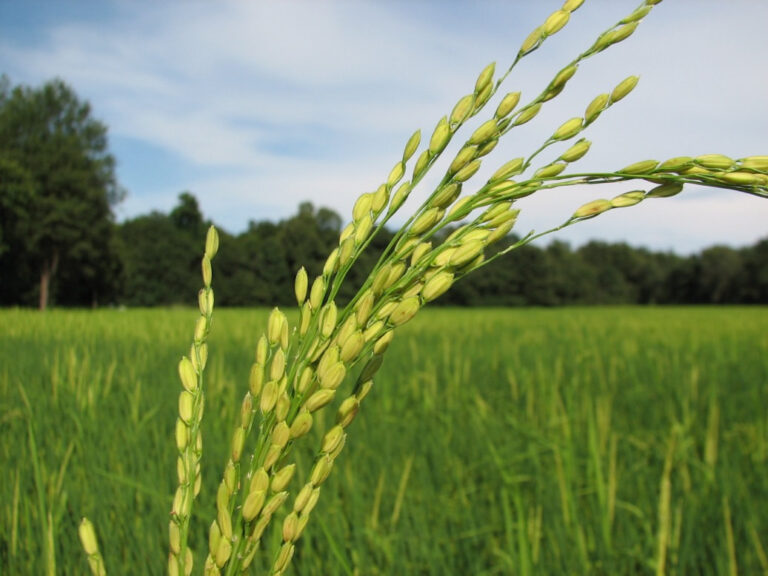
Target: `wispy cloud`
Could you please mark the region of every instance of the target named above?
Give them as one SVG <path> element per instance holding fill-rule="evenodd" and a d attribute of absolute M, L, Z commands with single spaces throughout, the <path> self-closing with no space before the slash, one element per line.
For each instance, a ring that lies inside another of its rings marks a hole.
<path fill-rule="evenodd" d="M 35 83 L 60 75 L 93 103 L 97 115 L 106 121 L 116 145 L 162 151 L 152 171 L 162 171 L 162 161 L 175 157 L 173 175 L 154 184 L 143 179 L 147 154 L 129 154 L 120 164 L 120 177 L 131 194 L 119 213 L 127 217 L 153 208 L 166 209 L 182 189 L 194 191 L 207 214 L 231 230 L 241 230 L 249 219 L 286 217 L 304 199 L 347 213 L 359 192 L 374 188 L 396 160 L 404 141 L 416 127 L 428 133 L 440 115 L 449 111 L 457 97 L 471 89 L 475 75 L 488 60 L 498 60 L 500 69 L 510 60 L 522 38 L 560 3 L 552 0 L 535 3 L 449 3 L 425 0 L 421 2 L 183 2 L 116 2 L 98 18 L 84 19 L 79 12 L 41 23 L 27 43 L 1 33 L 4 26 L 13 26 L 14 12 L 6 7 L 0 33 L 0 66 L 16 81 Z M 728 151 L 736 155 L 766 152 L 768 78 L 760 72 L 768 47 L 762 24 L 768 20 L 768 4 L 740 0 L 724 3 L 704 0 L 695 3 L 663 2 L 630 41 L 583 65 L 564 95 L 511 143 L 499 147 L 498 162 L 530 149 L 564 118 L 578 114 L 595 93 L 608 90 L 630 72 L 643 76 L 637 91 L 588 132 L 596 144 L 583 166 L 614 168 L 643 157 Z M 683 211 L 677 199 L 636 209 L 630 214 L 594 220 L 568 238 L 604 237 L 687 251 L 715 242 L 747 243 L 764 234 L 768 204 L 735 194 L 691 195 Z M 576 13 L 572 23 L 520 68 L 510 85 L 531 95 L 595 35 L 633 7 L 635 1 L 591 1 Z M 580 195 L 601 195 L 594 190 L 530 202 L 525 223 L 540 229 L 552 216 L 569 214 Z"/>

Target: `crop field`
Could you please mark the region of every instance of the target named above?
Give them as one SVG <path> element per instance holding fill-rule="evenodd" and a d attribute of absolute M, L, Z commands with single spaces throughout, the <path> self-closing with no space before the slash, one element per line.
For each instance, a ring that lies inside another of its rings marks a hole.
<path fill-rule="evenodd" d="M 428 309 L 398 332 L 359 416 L 296 551 L 291 570 L 297 575 L 694 574 L 768 574 L 768 308 Z M 87 574 L 87 565 L 76 532 L 82 514 L 94 520 L 109 574 L 161 574 L 166 572 L 168 515 L 176 482 L 174 432 L 179 388 L 176 365 L 188 348 L 198 311 L 188 309 L 117 311 L 0 311 L 0 574 Z M 207 547 L 207 529 L 215 514 L 216 494 L 257 339 L 266 324 L 268 310 L 216 310 L 207 372 L 202 491 L 193 516 L 191 541 L 199 570 Z M 302 455 L 293 488 L 306 477 L 319 436 L 311 434 L 295 446 Z M 266 537 L 268 553 L 281 542 L 277 532 Z"/>

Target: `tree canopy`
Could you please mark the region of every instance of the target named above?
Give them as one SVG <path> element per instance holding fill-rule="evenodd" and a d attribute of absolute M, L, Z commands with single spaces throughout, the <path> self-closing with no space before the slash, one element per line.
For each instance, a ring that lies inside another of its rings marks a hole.
<path fill-rule="evenodd" d="M 21 85 L 12 88 L 8 79 L 4 76 L 0 86 L 0 170 L 11 178 L 3 181 L 1 193 L 4 216 L 2 264 L 14 262 L 15 278 L 0 290 L 3 303 L 31 304 L 34 298 L 43 310 L 52 298 L 63 304 L 97 303 L 112 290 L 109 272 L 113 262 L 112 245 L 113 220 L 112 207 L 122 197 L 115 175 L 115 161 L 108 149 L 107 127 L 93 117 L 90 104 L 79 99 L 73 90 L 61 80 L 51 80 L 38 89 Z M 8 226 L 10 220 L 18 222 L 18 226 Z"/>

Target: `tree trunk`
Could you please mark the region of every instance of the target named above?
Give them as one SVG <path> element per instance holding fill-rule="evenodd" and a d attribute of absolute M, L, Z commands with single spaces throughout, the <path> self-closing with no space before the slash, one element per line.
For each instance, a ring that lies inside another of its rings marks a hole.
<path fill-rule="evenodd" d="M 45 260 L 42 267 L 40 279 L 40 289 L 39 310 L 44 311 L 47 309 L 49 302 L 50 285 L 52 277 L 55 273 L 58 262 L 58 253 L 55 249 L 50 259 Z"/>

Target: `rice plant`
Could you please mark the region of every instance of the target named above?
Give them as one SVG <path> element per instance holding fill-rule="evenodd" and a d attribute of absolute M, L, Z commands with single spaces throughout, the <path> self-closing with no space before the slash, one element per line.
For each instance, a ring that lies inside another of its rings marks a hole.
<path fill-rule="evenodd" d="M 523 41 L 512 64 L 498 77 L 494 63 L 482 69 L 473 86 L 437 124 L 424 145 L 419 130 L 408 138 L 402 153 L 383 182 L 374 191 L 362 194 L 353 206 L 351 223 L 343 230 L 320 275 L 310 280 L 303 267 L 294 278 L 299 320 L 292 325 L 282 310 L 272 310 L 267 329 L 258 342 L 216 497 L 216 514 L 211 523 L 203 572 L 210 575 L 253 573 L 279 575 L 286 572 L 328 479 L 347 441 L 348 429 L 360 411 L 396 331 L 462 278 L 509 252 L 539 238 L 613 210 L 679 194 L 688 185 L 704 185 L 768 197 L 768 155 L 733 159 L 721 154 L 639 161 L 613 171 L 581 172 L 573 166 L 590 151 L 590 142 L 582 135 L 603 113 L 634 91 L 639 79 L 632 75 L 588 103 L 582 115 L 566 120 L 528 156 L 505 160 L 484 184 L 472 179 L 502 138 L 535 117 L 565 89 L 581 63 L 629 37 L 660 0 L 645 0 L 635 11 L 604 32 L 585 50 L 554 75 L 543 91 L 526 102 L 518 90 L 504 94 L 493 112 L 467 137 L 431 194 L 403 223 L 355 296 L 344 304 L 337 303 L 339 291 L 362 252 L 400 210 L 415 187 L 425 178 L 466 123 L 483 113 L 520 61 L 530 55 L 565 26 L 584 0 L 567 0 Z M 177 365 L 181 383 L 176 430 L 178 484 L 170 513 L 168 570 L 171 575 L 191 575 L 195 560 L 189 539 L 194 504 L 201 487 L 206 364 L 214 303 L 211 263 L 219 249 L 216 229 L 209 229 L 202 264 L 203 287 L 198 298 L 200 312 L 191 348 Z M 559 188 L 627 182 L 627 191 L 610 199 L 596 199 L 580 207 L 563 224 L 542 232 L 530 232 L 499 250 L 490 249 L 511 234 L 519 212 L 517 200 L 534 194 Z M 79 534 L 93 574 L 106 574 L 93 525 L 83 518 Z M 312 466 L 305 474 L 297 473 L 296 453 L 313 428 L 320 436 Z M 600 504 L 606 511 L 603 537 L 610 540 L 610 479 L 601 491 Z M 669 528 L 670 500 L 664 497 L 659 505 L 660 531 Z M 543 152 L 567 142 L 571 145 L 552 162 L 538 162 Z M 658 573 L 664 573 L 666 547 L 658 549 Z M 336 411 L 332 423 L 321 415 L 330 410 Z M 401 495 L 407 488 L 408 474 L 403 473 Z M 723 516 L 730 522 L 730 510 L 725 500 Z M 562 461 L 556 460 L 557 472 L 564 475 Z M 669 534 L 665 532 L 658 542 L 668 542 Z M 564 500 L 568 500 L 567 485 L 563 481 Z M 508 494 L 502 500 L 509 507 Z"/>

